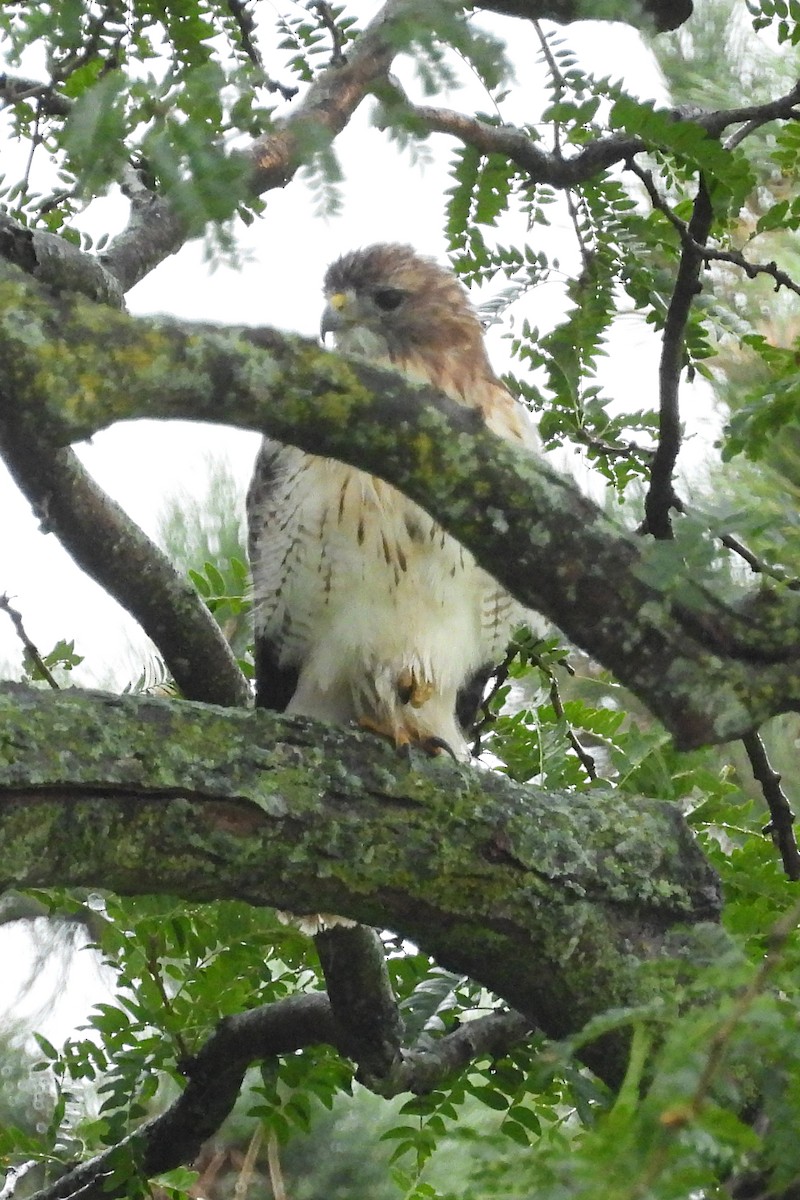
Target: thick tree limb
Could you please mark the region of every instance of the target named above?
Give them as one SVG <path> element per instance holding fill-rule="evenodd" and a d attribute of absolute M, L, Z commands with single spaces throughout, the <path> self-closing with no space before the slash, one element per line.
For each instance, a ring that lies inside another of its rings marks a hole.
<path fill-rule="evenodd" d="M 380 475 L 424 506 L 524 603 L 552 618 L 569 637 L 606 666 L 666 723 L 682 747 L 725 741 L 750 732 L 776 713 L 800 708 L 800 598 L 794 594 L 744 590 L 733 604 L 685 573 L 680 560 L 621 531 L 598 507 L 539 460 L 491 434 L 466 410 L 429 390 L 408 385 L 400 376 L 323 352 L 315 343 L 265 330 L 248 332 L 187 325 L 156 326 L 74 299 L 57 301 L 9 269 L 0 288 L 0 388 L 7 408 L 60 444 L 85 437 L 118 420 L 144 416 L 219 421 L 263 431 L 315 453 L 332 456 Z"/>
<path fill-rule="evenodd" d="M 0 887 L 99 886 L 124 894 L 162 892 L 194 900 L 236 899 L 301 911 L 332 911 L 406 935 L 445 967 L 483 983 L 552 1038 L 576 1033 L 593 1014 L 644 1000 L 664 983 L 650 978 L 643 965 L 666 955 L 678 924 L 688 926 L 717 918 L 719 899 L 715 877 L 674 806 L 599 788 L 585 795 L 546 793 L 443 760 L 412 770 L 376 737 L 260 711 L 225 709 L 139 697 L 40 691 L 9 684 L 0 689 L 0 838 L 4 847 Z M 624 1071 L 625 1039 L 614 1035 L 586 1047 L 585 1060 L 610 1082 Z"/>
<path fill-rule="evenodd" d="M 369 1086 L 372 1079 L 385 1080 L 400 1068 L 403 1025 L 388 973 L 383 943 L 377 930 L 361 925 L 350 928 L 335 926 L 316 935 L 315 942 L 332 1008 L 342 1032 L 340 1047 L 351 1046 L 344 1052 L 360 1064 L 359 1078 Z"/>

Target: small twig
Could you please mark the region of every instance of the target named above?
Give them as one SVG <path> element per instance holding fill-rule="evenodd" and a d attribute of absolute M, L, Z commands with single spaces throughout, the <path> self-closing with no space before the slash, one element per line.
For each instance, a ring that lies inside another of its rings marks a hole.
<path fill-rule="evenodd" d="M 757 556 L 735 537 L 729 534 L 721 534 L 720 539 L 721 543 L 728 549 L 740 556 L 756 574 L 763 574 L 781 583 L 789 589 L 795 591 L 800 590 L 800 578 L 790 577 L 778 567 L 768 564 Z"/>
<path fill-rule="evenodd" d="M 17 1186 L 28 1172 L 38 1165 L 37 1160 L 29 1160 L 16 1166 L 12 1166 L 7 1169 L 5 1178 L 5 1182 L 0 1192 L 0 1200 L 9 1200 L 13 1196 Z"/>
<path fill-rule="evenodd" d="M 589 779 L 593 781 L 597 780 L 597 770 L 595 761 L 592 755 L 585 749 L 567 720 L 556 677 L 552 674 L 550 686 L 550 700 L 557 717 L 564 720 L 566 724 L 568 739 L 576 755 L 584 768 Z"/>
<path fill-rule="evenodd" d="M 6 593 L 0 596 L 0 611 L 4 611 L 8 614 L 23 645 L 26 654 L 37 670 L 53 690 L 60 690 L 59 686 L 43 659 L 36 646 L 28 636 L 23 624 L 22 617 L 18 610 L 12 607 Z"/>
<path fill-rule="evenodd" d="M 324 28 L 329 32 L 332 42 L 332 52 L 329 66 L 343 66 L 347 61 L 343 51 L 344 40 L 342 32 L 337 25 L 330 4 L 325 0 L 318 0 L 309 7 L 315 9 Z"/>
<path fill-rule="evenodd" d="M 269 91 L 278 94 L 286 101 L 293 99 L 300 91 L 297 87 L 285 85 L 273 79 L 266 71 L 261 53 L 253 38 L 256 28 L 255 22 L 246 0 L 227 0 L 227 7 L 237 26 L 241 40 L 241 47 L 261 76 L 262 85 Z"/>
<path fill-rule="evenodd" d="M 634 442 L 622 442 L 618 445 L 611 445 L 588 433 L 585 428 L 578 428 L 574 434 L 575 440 L 587 448 L 608 459 L 640 460 L 643 466 L 651 465 L 655 450 L 641 446 Z"/>
<path fill-rule="evenodd" d="M 717 261 L 737 266 L 751 279 L 763 273 L 774 279 L 776 292 L 783 286 L 800 296 L 800 285 L 791 278 L 788 273 L 779 268 L 775 262 L 765 263 L 754 263 L 744 257 L 740 250 L 722 250 L 709 247 L 695 240 L 691 234 L 689 225 L 678 217 L 659 193 L 654 182 L 652 172 L 642 168 L 631 158 L 626 163 L 626 168 L 636 175 L 644 185 L 653 206 L 665 216 L 676 230 L 684 247 L 694 251 L 702 256 L 705 263 Z"/>
<path fill-rule="evenodd" d="M 537 20 L 533 20 L 532 24 L 540 44 L 541 51 L 555 85 L 555 91 L 559 102 L 562 100 L 566 86 L 563 75 L 553 54 L 547 36 Z M 564 193 L 568 215 L 578 245 L 584 272 L 588 274 L 592 271 L 593 264 L 591 251 L 586 245 L 582 236 L 578 211 L 571 188 L 566 188 Z M 557 119 L 553 124 L 553 151 L 558 158 L 562 158 L 561 129 L 561 122 Z"/>
<path fill-rule="evenodd" d="M 255 1129 L 251 1138 L 240 1170 L 234 1186 L 234 1200 L 246 1200 L 247 1195 L 254 1175 L 255 1166 L 262 1143 L 264 1131 L 263 1125 L 259 1124 Z M 282 1188 L 283 1181 L 280 1175 L 280 1162 L 278 1157 L 277 1164 L 277 1173 L 273 1175 L 273 1165 L 270 1153 L 273 1141 L 278 1141 L 272 1131 L 269 1136 L 268 1159 L 270 1178 L 273 1194 L 273 1200 L 278 1200 L 281 1194 L 285 1195 L 285 1191 L 281 1192 L 275 1188 L 276 1176 L 280 1176 L 280 1183 Z"/>
<path fill-rule="evenodd" d="M 40 101 L 37 101 L 33 128 L 30 140 L 30 146 L 24 171 L 21 183 L 24 196 L 28 191 L 34 156 L 38 147 L 41 143 L 40 122 L 42 113 Z"/>
<path fill-rule="evenodd" d="M 163 1005 L 165 1012 L 174 1015 L 174 1011 L 172 1001 L 166 991 L 161 970 L 156 946 L 153 938 L 150 938 L 145 962 L 151 978 Z M 191 1057 L 187 1046 L 180 1033 L 176 1031 L 174 1035 L 174 1041 L 179 1053 L 179 1059 L 187 1063 Z"/>
<path fill-rule="evenodd" d="M 532 24 L 540 45 L 543 58 L 554 82 L 559 101 L 562 99 L 565 87 L 565 81 L 551 50 L 548 39 L 537 20 L 533 20 Z M 561 124 L 560 119 L 553 122 L 553 143 L 556 153 L 560 154 L 561 148 L 560 132 Z"/>
<path fill-rule="evenodd" d="M 767 275 L 775 281 L 775 292 L 783 286 L 800 296 L 800 285 L 791 278 L 788 273 L 779 268 L 775 262 L 765 263 L 754 263 L 745 258 L 741 251 L 735 250 L 724 251 L 711 248 L 698 247 L 707 263 L 713 261 L 725 262 L 737 266 L 742 269 L 749 278 L 754 278 L 759 274 Z"/>
<path fill-rule="evenodd" d="M 485 685 L 491 680 L 491 687 L 482 699 L 476 713 L 475 719 L 469 731 L 469 746 L 471 757 L 479 758 L 483 750 L 482 740 L 485 733 L 496 721 L 496 715 L 492 710 L 492 703 L 499 692 L 506 683 L 509 676 L 510 666 L 516 656 L 516 651 L 511 644 L 502 663 L 498 665 L 488 678 Z"/>
<path fill-rule="evenodd" d="M 770 834 L 775 845 L 780 851 L 786 876 L 792 881 L 800 881 L 800 856 L 793 828 L 795 816 L 788 799 L 781 786 L 781 775 L 776 772 L 769 761 L 763 740 L 756 731 L 744 736 L 742 741 L 750 762 L 754 777 L 761 787 L 771 818 L 763 832 Z"/>
<path fill-rule="evenodd" d="M 267 1143 L 267 1156 L 271 1190 L 272 1190 L 273 1200 L 287 1200 L 287 1196 L 280 1158 L 279 1142 L 274 1131 L 270 1131 Z"/>
<path fill-rule="evenodd" d="M 771 116 L 762 116 L 748 121 L 738 130 L 725 140 L 723 144 L 726 150 L 733 150 L 755 131 L 775 118 Z M 800 119 L 800 110 L 789 108 L 784 115 L 787 119 Z"/>

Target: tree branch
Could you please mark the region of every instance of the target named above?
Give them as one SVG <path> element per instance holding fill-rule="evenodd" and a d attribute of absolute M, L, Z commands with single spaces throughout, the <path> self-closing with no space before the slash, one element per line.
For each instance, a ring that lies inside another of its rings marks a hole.
<path fill-rule="evenodd" d="M 335 926 L 316 934 L 315 943 L 322 967 L 331 1006 L 341 1030 L 340 1048 L 359 1065 L 359 1080 L 371 1088 L 374 1081 L 392 1077 L 400 1065 L 403 1025 L 389 978 L 382 941 L 376 930 L 363 925 L 350 928 Z"/>
<path fill-rule="evenodd" d="M 122 894 L 169 893 L 196 901 L 233 899 L 303 911 L 330 910 L 407 936 L 445 967 L 485 985 L 553 1038 L 575 1033 L 597 1012 L 637 1002 L 663 984 L 642 969 L 646 962 L 663 957 L 679 925 L 702 928 L 720 909 L 716 879 L 676 807 L 603 789 L 583 794 L 543 793 L 492 774 L 439 760 L 412 770 L 375 736 L 270 714 L 140 697 L 42 691 L 7 684 L 1 689 L 0 836 L 4 849 L 0 887 L 101 886 Z M 602 1077 L 613 1081 L 624 1071 L 626 1038 L 617 1034 L 586 1047 L 585 1059 Z"/>
<path fill-rule="evenodd" d="M 345 127 L 362 101 L 384 80 L 396 55 L 404 49 L 406 25 L 413 16 L 416 0 L 388 0 L 348 49 L 346 63 L 335 62 L 320 74 L 291 113 L 270 132 L 255 141 L 245 153 L 252 167 L 250 186 L 253 196 L 286 185 L 315 149 L 332 142 Z M 599 139 L 568 160 L 540 151 L 522 131 L 497 128 L 445 110 L 422 108 L 410 110 L 432 129 L 445 132 L 507 154 L 536 180 L 568 188 L 647 148 L 641 139 L 618 135 Z M 125 292 L 183 244 L 189 233 L 185 222 L 163 198 L 140 187 L 133 193 L 130 224 L 99 258 Z M 716 136 L 732 124 L 746 122 L 760 123 L 791 115 L 800 97 L 800 87 L 785 96 L 767 104 L 692 116 L 694 121 Z M 561 14 L 553 19 L 573 20 L 580 16 L 580 7 L 558 0 L 554 9 L 519 0 L 531 18 Z M 651 0 L 664 14 L 676 12 L 675 0 Z M 630 4 L 621 4 L 618 19 L 630 17 Z M 487 4 L 479 6 L 509 12 L 509 6 Z M 600 14 L 587 11 L 585 16 L 610 16 L 606 6 Z M 662 22 L 661 28 L 676 27 Z"/>
<path fill-rule="evenodd" d="M 799 709 L 800 597 L 744 588 L 734 604 L 675 568 L 674 559 L 620 530 L 602 510 L 537 458 L 487 431 L 473 413 L 426 388 L 411 386 L 398 374 L 324 352 L 312 341 L 263 330 L 240 331 L 189 325 L 154 325 L 74 299 L 56 300 L 8 268 L 0 277 L 0 390 L 8 413 L 61 445 L 90 435 L 116 421 L 144 416 L 223 422 L 264 432 L 314 453 L 333 457 L 379 475 L 421 504 L 523 603 L 549 616 L 575 642 L 607 667 L 666 723 L 682 747 L 732 740 L 756 728 L 776 712 Z M 102 392 L 86 383 L 102 378 Z"/>
<path fill-rule="evenodd" d="M 576 3 L 571 0 L 483 0 L 474 7 L 530 20 L 548 19 L 561 23 L 579 20 L 615 20 L 646 28 L 654 27 L 658 32 L 676 29 L 690 17 L 693 10 L 692 0 L 645 0 L 640 4 L 631 5 L 627 1 L 598 4 L 591 0 L 580 0 Z"/>
<path fill-rule="evenodd" d="M 66 1200 L 79 1194 L 82 1200 L 107 1200 L 129 1194 L 129 1179 L 111 1182 L 112 1169 L 119 1170 L 120 1151 L 125 1152 L 145 1180 L 181 1164 L 192 1164 L 205 1141 L 217 1131 L 239 1095 L 246 1070 L 255 1062 L 284 1055 L 312 1045 L 328 1043 L 344 1053 L 348 1039 L 342 1034 L 328 998 L 320 992 L 290 997 L 223 1020 L 199 1052 L 185 1067 L 187 1087 L 165 1112 L 139 1128 L 121 1143 L 66 1173 L 54 1183 L 35 1193 L 31 1200 Z M 454 1032 L 407 1051 L 392 1083 L 385 1081 L 380 1094 L 389 1097 L 408 1091 L 424 1095 L 476 1059 L 490 1055 L 499 1056 L 523 1040 L 530 1030 L 530 1024 L 517 1013 L 499 1010 L 463 1025 Z"/>
<path fill-rule="evenodd" d="M 688 229 L 689 239 L 684 242 L 676 278 L 664 324 L 659 372 L 659 429 L 658 442 L 650 471 L 650 483 L 645 502 L 646 517 L 642 532 L 648 532 L 657 539 L 668 539 L 673 537 L 670 512 L 677 502 L 673 486 L 673 474 L 681 443 L 679 399 L 680 376 L 686 361 L 685 333 L 692 305 L 701 288 L 699 277 L 704 262 L 701 249 L 709 235 L 713 218 L 713 210 L 707 188 L 701 175 Z"/>
<path fill-rule="evenodd" d="M 38 649 L 29 637 L 25 629 L 21 614 L 11 604 L 8 596 L 4 593 L 0 598 L 0 610 L 8 615 L 23 646 L 26 659 L 39 675 L 54 690 L 58 690 L 59 686 L 42 657 Z"/>
<path fill-rule="evenodd" d="M 794 832 L 795 814 L 781 785 L 781 775 L 775 771 L 769 760 L 763 740 L 758 733 L 752 733 L 743 738 L 743 744 L 749 759 L 755 780 L 759 783 L 770 813 L 770 821 L 764 831 L 770 834 L 781 855 L 784 869 L 788 878 L 793 881 L 800 880 L 800 856 Z"/>
<path fill-rule="evenodd" d="M 314 149 L 331 142 L 345 127 L 361 102 L 377 81 L 385 75 L 393 59 L 402 48 L 401 33 L 414 0 L 388 0 L 349 48 L 346 64 L 336 62 L 321 73 L 289 116 L 272 131 L 253 142 L 244 154 L 251 167 L 250 190 L 255 196 L 287 184 Z M 186 223 L 172 208 L 166 199 L 139 188 L 132 197 L 132 210 L 130 224 L 111 244 L 101 257 L 102 264 L 120 283 L 125 293 L 161 261 L 178 250 L 188 235 Z"/>
<path fill-rule="evenodd" d="M 593 178 L 616 163 L 626 162 L 651 148 L 645 140 L 623 133 L 615 133 L 595 139 L 568 157 L 546 149 L 526 131 L 512 126 L 498 125 L 449 109 L 412 104 L 394 79 L 382 90 L 389 112 L 394 107 L 402 119 L 425 131 L 446 134 L 474 147 L 483 154 L 499 154 L 514 162 L 532 181 L 561 189 L 572 188 Z M 795 107 L 800 101 L 800 84 L 786 95 L 766 104 L 711 112 L 693 112 L 689 116 L 675 109 L 671 114 L 676 123 L 687 122 L 700 126 L 711 136 L 717 137 L 730 125 L 746 122 L 756 128 L 772 120 L 796 118 Z"/>
<path fill-rule="evenodd" d="M 157 646 L 180 691 L 188 698 L 226 705 L 245 705 L 250 699 L 250 689 L 221 630 L 188 579 L 177 572 L 167 557 L 93 480 L 70 448 L 58 449 L 41 437 L 12 405 L 0 406 L 0 452 L 11 474 L 48 532 L 54 532 L 75 561 L 131 614 Z"/>

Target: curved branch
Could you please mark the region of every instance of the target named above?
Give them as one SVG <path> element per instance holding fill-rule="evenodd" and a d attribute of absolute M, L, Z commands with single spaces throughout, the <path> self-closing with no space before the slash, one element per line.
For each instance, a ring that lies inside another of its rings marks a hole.
<path fill-rule="evenodd" d="M 8 268 L 0 280 L 0 384 L 7 408 L 60 444 L 88 436 L 115 421 L 145 416 L 223 422 L 262 431 L 314 453 L 337 458 L 385 478 L 423 506 L 523 603 L 549 616 L 574 641 L 611 670 L 664 721 L 684 748 L 729 740 L 751 731 L 778 712 L 800 708 L 800 598 L 795 594 L 743 589 L 736 604 L 717 596 L 713 586 L 677 570 L 674 558 L 620 530 L 600 508 L 533 456 L 488 432 L 475 415 L 429 389 L 409 385 L 400 375 L 324 352 L 312 341 L 263 330 L 240 331 L 188 325 L 154 325 L 74 299 L 57 301 Z M 105 381 L 100 393 L 90 385 L 97 377 Z"/>
<path fill-rule="evenodd" d="M 222 1022 L 193 1061 L 186 1066 L 187 1086 L 177 1099 L 161 1114 L 109 1149 L 65 1173 L 59 1180 L 35 1193 L 30 1200 L 68 1200 L 79 1195 L 82 1200 L 100 1200 L 130 1194 L 130 1178 L 120 1167 L 128 1155 L 132 1170 L 147 1179 L 195 1159 L 205 1141 L 216 1132 L 236 1103 L 247 1067 L 259 1059 L 288 1054 L 306 1046 L 326 1042 L 336 1045 L 337 1031 L 326 995 L 320 993 L 289 997 L 266 1006 L 232 1016 Z M 112 1179 L 115 1173 L 120 1176 L 118 1183 Z"/>
<path fill-rule="evenodd" d="M 596 5 L 590 0 L 585 3 L 576 3 L 571 0 L 481 0 L 475 7 L 530 20 L 547 19 L 562 23 L 578 20 L 604 20 L 621 21 L 646 29 L 653 27 L 659 32 L 676 29 L 691 16 L 693 9 L 692 0 L 644 0 L 641 5 L 632 5 L 625 0 L 619 4 L 615 2 Z"/>
<path fill-rule="evenodd" d="M 334 64 L 320 74 L 288 118 L 276 125 L 276 129 L 256 140 L 244 153 L 251 166 L 250 190 L 254 196 L 287 184 L 316 147 L 331 142 L 345 127 L 361 102 L 388 70 L 393 59 L 403 48 L 402 30 L 413 9 L 413 0 L 388 0 L 349 48 L 346 64 Z M 100 257 L 105 269 L 118 279 L 126 292 L 162 261 L 181 247 L 188 235 L 187 223 L 177 214 L 167 200 L 138 185 L 131 194 L 132 210 L 129 224 Z"/>
<path fill-rule="evenodd" d="M 235 899 L 303 911 L 331 911 L 408 936 L 442 965 L 489 988 L 552 1038 L 575 1033 L 596 1013 L 640 1001 L 661 985 L 642 966 L 664 954 L 681 927 L 716 919 L 720 903 L 715 876 L 674 806 L 599 788 L 585 795 L 538 792 L 495 775 L 439 760 L 412 770 L 375 736 L 272 714 L 129 696 L 40 691 L 8 684 L 0 690 L 0 792 L 0 838 L 4 847 L 0 887 L 103 886 L 124 895 L 158 892 L 199 900 Z M 585 1059 L 604 1079 L 617 1080 L 624 1070 L 626 1037 L 615 1034 L 586 1047 Z"/>
<path fill-rule="evenodd" d="M 222 632 L 189 580 L 177 572 L 167 557 L 94 481 L 71 449 L 56 449 L 14 416 L 12 404 L 0 405 L 0 452 L 10 472 L 48 531 L 55 533 L 77 564 L 104 588 L 141 626 L 158 648 L 181 693 L 188 698 L 226 705 L 246 705 L 250 700 L 250 689 Z"/>
<path fill-rule="evenodd" d="M 454 110 L 411 103 L 394 79 L 383 91 L 389 113 L 394 107 L 402 120 L 423 131 L 447 134 L 475 148 L 483 154 L 498 154 L 512 161 L 534 182 L 562 189 L 569 189 L 586 182 L 615 164 L 628 161 L 651 148 L 646 140 L 624 133 L 612 133 L 589 142 L 579 150 L 565 158 L 560 152 L 547 150 L 524 129 L 505 125 L 497 125 Z M 800 84 L 786 95 L 765 104 L 711 112 L 693 111 L 688 115 L 674 109 L 670 114 L 676 123 L 687 121 L 701 127 L 711 136 L 718 136 L 731 125 L 743 122 L 756 128 L 772 120 L 796 118 L 795 106 L 800 102 Z"/>
<path fill-rule="evenodd" d="M 382 940 L 376 930 L 364 925 L 350 928 L 339 925 L 316 934 L 315 943 L 322 967 L 332 1008 L 342 1032 L 340 1047 L 359 1064 L 359 1080 L 372 1088 L 372 1081 L 393 1078 L 401 1060 L 403 1025 L 388 973 Z"/>
<path fill-rule="evenodd" d="M 713 209 L 705 182 L 701 176 L 688 229 L 689 239 L 683 243 L 677 274 L 664 324 L 659 371 L 659 427 L 658 442 L 650 472 L 650 482 L 645 501 L 646 518 L 642 532 L 648 532 L 657 539 L 667 539 L 673 537 L 670 510 L 678 504 L 673 487 L 673 475 L 681 443 L 679 399 L 680 376 L 686 361 L 685 333 L 692 306 L 701 288 L 699 280 L 704 261 L 701 248 L 708 238 L 713 218 Z"/>
<path fill-rule="evenodd" d="M 499 154 L 513 162 L 534 182 L 565 189 L 587 181 L 609 167 L 645 150 L 646 146 L 642 140 L 625 134 L 614 134 L 595 140 L 568 157 L 546 149 L 526 131 L 513 126 L 496 125 L 457 111 L 438 107 L 411 104 L 402 94 L 393 80 L 388 95 L 389 112 L 402 95 L 398 109 L 400 118 L 427 132 L 446 134 L 472 146 L 483 154 Z"/>

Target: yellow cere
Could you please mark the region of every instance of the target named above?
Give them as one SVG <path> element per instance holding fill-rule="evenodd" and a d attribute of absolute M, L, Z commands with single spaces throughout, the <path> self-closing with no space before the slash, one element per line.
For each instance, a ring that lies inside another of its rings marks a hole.
<path fill-rule="evenodd" d="M 347 302 L 347 297 L 345 293 L 341 292 L 332 294 L 329 300 L 329 303 L 332 308 L 338 311 L 344 308 Z"/>

